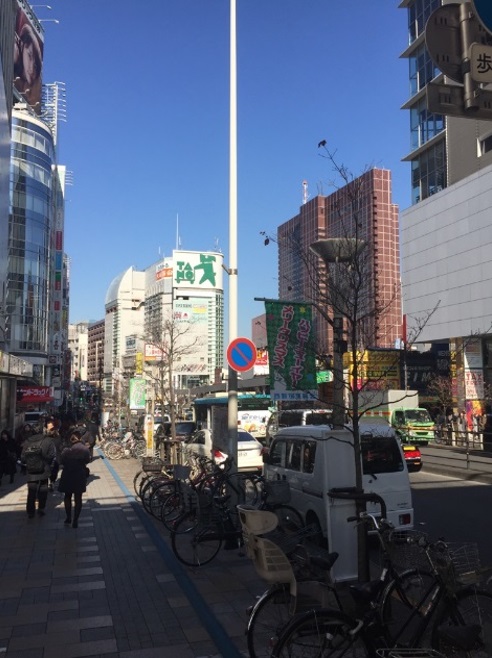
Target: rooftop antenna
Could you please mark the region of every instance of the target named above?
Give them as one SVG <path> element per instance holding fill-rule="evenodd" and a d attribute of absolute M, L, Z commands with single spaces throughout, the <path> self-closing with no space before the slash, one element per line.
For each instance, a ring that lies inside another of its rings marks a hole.
<path fill-rule="evenodd" d="M 302 199 L 303 205 L 306 204 L 309 198 L 308 188 L 308 184 L 307 180 L 303 180 L 302 184 L 303 190 L 303 194 Z"/>
<path fill-rule="evenodd" d="M 181 242 L 179 234 L 179 215 L 177 212 L 176 221 L 176 248 L 178 251 L 181 247 Z"/>

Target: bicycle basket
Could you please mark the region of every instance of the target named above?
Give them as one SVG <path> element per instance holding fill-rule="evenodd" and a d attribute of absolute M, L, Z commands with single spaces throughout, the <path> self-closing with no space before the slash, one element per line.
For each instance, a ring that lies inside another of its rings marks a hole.
<path fill-rule="evenodd" d="M 159 457 L 153 457 L 142 457 L 142 468 L 144 472 L 151 473 L 161 473 L 164 463 Z"/>
<path fill-rule="evenodd" d="M 398 649 L 381 649 L 376 651 L 376 655 L 381 658 L 446 658 L 443 654 L 437 652 L 431 649 L 423 649 L 415 648 L 411 649 L 402 648 Z"/>
<path fill-rule="evenodd" d="M 435 566 L 444 582 L 452 588 L 468 585 L 477 584 L 479 580 L 480 561 L 477 543 L 470 543 L 446 542 L 444 551 L 434 552 L 433 559 Z"/>
<path fill-rule="evenodd" d="M 417 569 L 424 569 L 428 570 L 429 567 L 427 558 L 420 544 L 421 541 L 427 544 L 427 535 L 421 531 L 411 530 L 401 531 L 391 530 L 383 535 L 383 541 L 393 566 L 398 570 Z"/>
<path fill-rule="evenodd" d="M 271 504 L 285 504 L 289 503 L 291 498 L 289 481 L 283 480 L 269 480 L 264 483 L 264 489 L 268 503 Z"/>

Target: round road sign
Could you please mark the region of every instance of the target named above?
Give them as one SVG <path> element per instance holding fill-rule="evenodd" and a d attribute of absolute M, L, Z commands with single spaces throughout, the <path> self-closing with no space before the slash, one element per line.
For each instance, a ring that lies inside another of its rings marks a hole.
<path fill-rule="evenodd" d="M 237 371 L 242 372 L 249 370 L 254 366 L 256 359 L 257 353 L 255 344 L 248 338 L 241 337 L 233 340 L 229 345 L 227 351 L 227 361 L 231 368 Z"/>
<path fill-rule="evenodd" d="M 472 5 L 478 18 L 481 22 L 487 31 L 492 32 L 492 3 L 488 0 L 472 0 Z"/>

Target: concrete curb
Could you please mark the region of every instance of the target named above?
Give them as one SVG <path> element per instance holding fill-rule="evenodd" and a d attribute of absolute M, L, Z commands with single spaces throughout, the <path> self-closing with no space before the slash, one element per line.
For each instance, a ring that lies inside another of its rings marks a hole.
<path fill-rule="evenodd" d="M 474 481 L 487 484 L 492 484 L 492 473 L 488 473 L 474 470 L 449 466 L 438 464 L 424 463 L 421 471 L 456 478 L 465 481 L 472 482 Z"/>

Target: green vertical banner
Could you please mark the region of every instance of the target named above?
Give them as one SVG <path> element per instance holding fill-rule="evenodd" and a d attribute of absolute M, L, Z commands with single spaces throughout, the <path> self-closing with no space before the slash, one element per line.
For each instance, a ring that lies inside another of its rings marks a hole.
<path fill-rule="evenodd" d="M 268 349 L 270 369 L 270 386 L 272 399 L 277 401 L 298 400 L 314 400 L 317 396 L 316 371 L 314 341 L 314 333 L 311 304 L 267 300 L 265 302 L 266 312 Z"/>
<path fill-rule="evenodd" d="M 146 383 L 145 379 L 141 378 L 131 378 L 129 384 L 129 394 L 130 406 L 129 404 L 131 410 L 144 410 L 146 406 Z"/>

